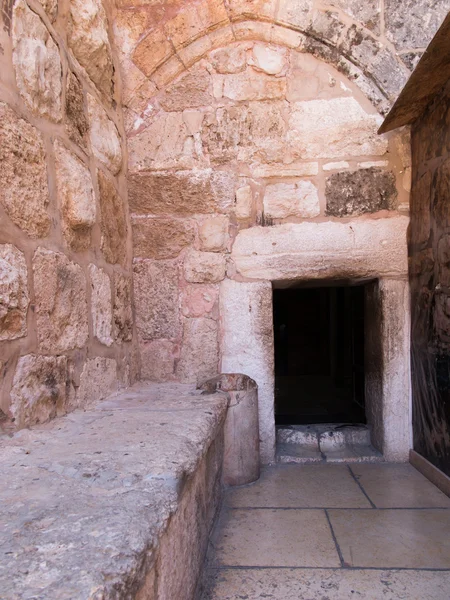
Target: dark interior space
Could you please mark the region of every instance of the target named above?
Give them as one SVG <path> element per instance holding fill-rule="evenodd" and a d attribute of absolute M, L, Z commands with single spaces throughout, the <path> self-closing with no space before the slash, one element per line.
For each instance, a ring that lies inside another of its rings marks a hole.
<path fill-rule="evenodd" d="M 364 287 L 360 285 L 328 287 L 274 289 L 273 300 L 275 344 L 275 411 L 277 424 L 352 423 L 365 423 L 364 394 Z"/>

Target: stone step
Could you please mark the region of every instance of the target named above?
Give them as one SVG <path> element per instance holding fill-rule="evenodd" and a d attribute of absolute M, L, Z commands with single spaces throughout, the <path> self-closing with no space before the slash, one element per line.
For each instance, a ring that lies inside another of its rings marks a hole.
<path fill-rule="evenodd" d="M 365 462 L 383 462 L 383 456 L 370 445 L 357 444 L 335 449 L 329 450 L 325 452 L 308 448 L 302 445 L 289 443 L 287 444 L 278 444 L 277 447 L 276 459 L 277 463 L 296 463 L 300 464 L 323 463 L 342 463 Z"/>

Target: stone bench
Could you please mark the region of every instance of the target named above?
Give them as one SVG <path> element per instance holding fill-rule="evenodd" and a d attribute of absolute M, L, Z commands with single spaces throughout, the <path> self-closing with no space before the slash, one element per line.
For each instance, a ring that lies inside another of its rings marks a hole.
<path fill-rule="evenodd" d="M 0 595 L 2 599 L 89 599 L 190 600 L 194 597 L 205 554 L 208 538 L 220 501 L 223 448 L 223 428 L 228 400 L 221 394 L 202 395 L 190 385 L 154 384 L 139 384 L 84 411 L 78 411 L 31 430 L 23 430 L 0 441 L 0 476 L 3 483 L 0 493 L 1 528 Z"/>

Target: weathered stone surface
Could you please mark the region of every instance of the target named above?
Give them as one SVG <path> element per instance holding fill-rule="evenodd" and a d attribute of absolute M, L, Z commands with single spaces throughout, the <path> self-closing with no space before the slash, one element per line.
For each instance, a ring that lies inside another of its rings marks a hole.
<path fill-rule="evenodd" d="M 244 71 L 247 65 L 246 48 L 240 45 L 217 49 L 210 55 L 210 59 L 213 66 L 217 73 L 226 74 L 238 73 Z"/>
<path fill-rule="evenodd" d="M 11 220 L 31 237 L 35 238 L 47 236 L 50 226 L 50 219 L 46 210 L 49 200 L 47 181 L 47 173 L 44 147 L 41 136 L 36 129 L 20 118 L 5 103 L 0 103 L 0 200 Z"/>
<path fill-rule="evenodd" d="M 114 293 L 113 308 L 114 330 L 114 336 L 117 341 L 131 341 L 133 332 L 132 288 L 132 280 L 130 276 L 126 276 L 116 272 L 114 274 Z"/>
<path fill-rule="evenodd" d="M 33 258 L 33 266 L 38 343 L 40 351 L 55 353 L 83 347 L 88 338 L 88 328 L 86 290 L 86 279 L 80 266 L 72 262 L 63 254 L 50 251 L 43 248 L 37 248 Z"/>
<path fill-rule="evenodd" d="M 27 283 L 27 269 L 24 255 L 14 246 L 10 244 L 0 245 L 0 341 L 15 339 L 25 336 L 27 332 L 27 312 L 29 301 Z"/>
<path fill-rule="evenodd" d="M 283 23 L 285 23 L 299 27 L 305 30 L 310 23 L 311 19 L 312 0 L 289 0 L 291 1 L 281 3 L 278 13 L 278 20 Z"/>
<path fill-rule="evenodd" d="M 287 61 L 286 49 L 282 48 L 270 47 L 264 44 L 258 43 L 254 45 L 252 53 L 252 60 L 250 63 L 256 70 L 260 70 L 269 75 L 279 75 L 284 70 L 287 65 L 286 61 Z"/>
<path fill-rule="evenodd" d="M 111 263 L 124 265 L 127 257 L 127 225 L 124 204 L 111 180 L 98 170 L 98 180 L 100 196 L 101 224 L 101 248 L 106 260 Z"/>
<path fill-rule="evenodd" d="M 65 406 L 67 393 L 66 389 L 67 371 L 67 357 L 57 357 L 28 355 L 19 358 L 13 381 L 13 386 L 11 390 L 11 404 L 10 409 L 18 429 L 45 422 L 63 413 Z"/>
<path fill-rule="evenodd" d="M 317 188 L 311 181 L 300 181 L 296 183 L 283 183 L 271 184 L 266 187 L 264 198 L 264 213 L 266 217 L 275 218 L 299 217 L 308 218 L 314 217 L 320 214 L 319 200 Z"/>
<path fill-rule="evenodd" d="M 94 83 L 105 95 L 109 99 L 112 93 L 114 68 L 113 66 L 111 49 L 108 37 L 108 26 L 106 14 L 101 0 L 70 0 L 69 9 L 69 17 L 67 31 L 69 46 L 75 57 Z"/>
<path fill-rule="evenodd" d="M 258 402 L 261 461 L 265 463 L 273 462 L 275 450 L 274 393 L 273 309 L 271 283 L 267 281 L 259 282 L 242 282 L 226 279 L 220 285 L 220 307 L 222 339 L 220 373 L 245 373 L 257 382 L 258 388 Z"/>
<path fill-rule="evenodd" d="M 295 154 L 300 158 L 331 158 L 336 159 L 341 156 L 382 155 L 387 151 L 387 140 L 377 135 L 377 130 L 382 120 L 378 115 L 366 113 L 355 99 L 351 97 L 345 97 L 326 100 L 314 100 L 295 103 L 289 120 L 290 130 L 288 134 L 288 139 Z"/>
<path fill-rule="evenodd" d="M 199 383 L 219 373 L 218 322 L 209 318 L 194 318 L 184 320 L 183 335 L 183 342 L 181 348 L 180 358 L 177 364 L 176 370 L 176 374 L 181 382 L 190 383 Z"/>
<path fill-rule="evenodd" d="M 84 109 L 84 104 L 83 89 L 79 80 L 70 70 L 68 74 L 66 90 L 66 115 L 68 120 L 67 124 L 67 128 L 70 139 L 79 145 L 86 146 L 86 137 L 89 127 L 88 121 Z"/>
<path fill-rule="evenodd" d="M 215 311 L 218 298 L 218 286 L 205 284 L 189 284 L 181 290 L 181 310 L 184 317 L 202 317 Z"/>
<path fill-rule="evenodd" d="M 339 40 L 342 32 L 346 25 L 339 19 L 339 13 L 328 10 L 323 11 L 317 10 L 313 14 L 311 24 L 308 30 L 310 34 L 320 39 L 323 39 L 336 45 Z"/>
<path fill-rule="evenodd" d="M 80 376 L 80 385 L 76 394 L 76 403 L 78 407 L 86 407 L 105 398 L 110 395 L 120 387 L 117 378 L 117 365 L 114 359 L 95 357 L 97 358 L 87 360 Z"/>
<path fill-rule="evenodd" d="M 405 0 L 399 3 L 395 0 L 386 0 L 385 7 L 385 24 L 387 37 L 395 44 L 398 49 L 425 48 L 431 40 L 446 16 L 449 9 L 448 2 L 436 2 L 432 0 Z"/>
<path fill-rule="evenodd" d="M 365 2 L 361 2 L 358 0 L 329 0 L 328 2 L 331 6 L 335 6 L 341 9 L 369 29 L 378 32 L 379 28 L 380 14 L 380 0 L 365 0 Z"/>
<path fill-rule="evenodd" d="M 170 261 L 160 261 L 136 260 L 134 264 L 134 295 L 136 311 L 136 323 L 140 339 L 147 340 L 166 338 L 176 338 L 180 330 L 179 316 L 178 265 Z"/>
<path fill-rule="evenodd" d="M 157 382 L 169 381 L 173 378 L 175 366 L 175 356 L 176 352 L 175 345 L 171 342 L 167 340 L 158 340 L 151 342 L 140 342 L 141 364 L 141 376 L 143 380 L 149 380 Z"/>
<path fill-rule="evenodd" d="M 170 172 L 162 172 L 129 176 L 129 197 L 130 207 L 134 212 L 142 214 L 153 214 L 170 213 L 176 215 L 185 215 L 199 213 L 210 213 L 223 211 L 233 204 L 234 199 L 235 177 L 229 172 L 214 172 L 210 169 L 201 170 Z"/>
<path fill-rule="evenodd" d="M 54 145 L 56 177 L 58 198 L 61 212 L 63 233 L 68 244 L 73 250 L 80 250 L 89 248 L 91 240 L 91 230 L 96 220 L 96 208 L 90 172 L 88 168 L 76 155 L 71 152 L 57 140 Z"/>
<path fill-rule="evenodd" d="M 343 172 L 333 174 L 326 180 L 326 197 L 327 207 L 326 211 L 328 215 L 340 217 L 394 209 L 397 195 L 395 176 L 392 172 L 373 167 L 368 169 L 361 169 L 357 171 Z"/>
<path fill-rule="evenodd" d="M 262 72 L 255 72 L 252 68 L 244 72 L 228 75 L 224 75 L 222 80 L 223 84 L 221 96 L 235 101 L 256 100 L 271 100 L 280 99 L 284 97 L 286 93 L 286 81 L 284 77 L 274 78 Z"/>
<path fill-rule="evenodd" d="M 194 283 L 216 283 L 224 279 L 226 271 L 226 260 L 224 255 L 211 252 L 200 252 L 192 250 L 187 253 L 184 263 L 184 274 L 186 281 Z"/>
<path fill-rule="evenodd" d="M 407 81 L 410 74 L 407 68 L 404 67 L 402 63 L 400 63 L 395 55 L 385 48 L 378 53 L 371 67 L 371 72 L 378 81 L 383 89 L 394 98 L 396 98 L 403 88 Z"/>
<path fill-rule="evenodd" d="M 152 75 L 156 68 L 171 56 L 174 52 L 171 44 L 163 33 L 157 27 L 149 32 L 147 36 L 138 44 L 132 56 L 133 63 L 147 76 Z"/>
<path fill-rule="evenodd" d="M 88 93 L 88 110 L 90 125 L 90 133 L 89 131 L 91 145 L 94 156 L 106 166 L 113 174 L 117 174 L 120 170 L 122 165 L 122 152 L 120 138 L 117 129 L 115 125 L 99 102 L 92 96 Z"/>
<path fill-rule="evenodd" d="M 228 233 L 229 223 L 228 217 L 224 216 L 215 216 L 205 220 L 201 225 L 199 229 L 199 237 L 202 250 L 207 251 L 219 252 L 226 249 L 229 237 Z"/>
<path fill-rule="evenodd" d="M 211 79 L 210 75 L 206 69 L 197 67 L 190 71 L 175 83 L 168 87 L 165 92 L 160 101 L 161 106 L 167 111 L 182 111 L 189 108 L 196 108 L 210 105 L 213 99 L 210 91 L 211 83 Z"/>
<path fill-rule="evenodd" d="M 93 331 L 94 336 L 103 344 L 107 346 L 111 346 L 113 342 L 112 335 L 112 313 L 111 290 L 111 283 L 108 274 L 102 269 L 91 263 L 88 268 L 91 286 L 91 311 Z"/>
<path fill-rule="evenodd" d="M 236 197 L 235 214 L 238 219 L 245 219 L 250 218 L 252 212 L 253 204 L 253 197 L 252 190 L 250 185 L 246 185 L 236 190 Z"/>
<path fill-rule="evenodd" d="M 61 112 L 62 70 L 58 47 L 38 15 L 30 10 L 24 0 L 20 0 L 14 5 L 12 34 L 13 44 L 13 61 L 17 85 L 20 94 L 29 108 L 38 115 L 47 117 L 54 121 L 60 121 L 62 116 Z"/>
<path fill-rule="evenodd" d="M 193 242 L 195 234 L 194 227 L 189 221 L 170 218 L 158 218 L 141 215 L 132 215 L 132 221 L 134 257 L 139 258 L 149 258 L 160 259 L 175 258 L 185 247 Z"/>
<path fill-rule="evenodd" d="M 405 277 L 408 271 L 407 260 L 406 232 L 409 221 L 407 217 L 402 216 L 385 219 L 367 219 L 344 223 L 328 221 L 317 223 L 306 222 L 294 224 L 285 224 L 272 227 L 254 227 L 239 231 L 234 244 L 231 255 L 238 273 L 251 279 L 282 280 L 365 278 L 388 276 Z"/>

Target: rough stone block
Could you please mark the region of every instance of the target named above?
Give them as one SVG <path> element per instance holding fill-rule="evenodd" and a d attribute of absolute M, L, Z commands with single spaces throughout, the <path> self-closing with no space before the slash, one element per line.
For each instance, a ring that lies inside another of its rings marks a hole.
<path fill-rule="evenodd" d="M 182 7 L 175 17 L 169 20 L 165 25 L 165 30 L 168 37 L 176 47 L 183 45 L 190 40 L 197 37 L 212 27 L 229 22 L 227 12 L 222 0 L 204 0 L 198 4 Z"/>
<path fill-rule="evenodd" d="M 170 261 L 135 260 L 134 265 L 134 294 L 136 313 L 136 323 L 140 339 L 147 340 L 166 338 L 177 338 L 180 329 L 179 318 L 179 310 L 178 265 Z"/>
<path fill-rule="evenodd" d="M 98 180 L 100 196 L 101 226 L 101 248 L 106 261 L 112 264 L 117 264 L 124 265 L 127 258 L 127 224 L 124 204 L 115 187 L 111 180 L 98 170 Z"/>
<path fill-rule="evenodd" d="M 383 120 L 377 115 L 367 113 L 352 96 L 327 100 L 321 99 L 295 103 L 289 121 L 289 128 L 288 139 L 293 152 L 300 158 L 336 158 L 343 156 L 382 155 L 387 151 L 387 139 L 377 135 L 378 128 Z"/>
<path fill-rule="evenodd" d="M 117 174 L 120 170 L 122 165 L 122 152 L 120 138 L 116 126 L 108 116 L 105 110 L 94 97 L 88 94 L 88 110 L 90 125 L 90 130 L 89 132 L 91 145 L 94 156 L 106 166 L 113 174 Z"/>
<path fill-rule="evenodd" d="M 51 20 L 54 21 L 55 18 L 57 13 L 58 5 L 58 1 L 56 0 L 39 0 L 40 3 Z"/>
<path fill-rule="evenodd" d="M 217 321 L 209 318 L 194 318 L 185 320 L 183 331 L 183 340 L 181 348 L 180 357 L 176 369 L 177 378 L 182 382 L 189 383 L 191 382 L 198 383 L 218 374 L 219 364 L 218 325 Z"/>
<path fill-rule="evenodd" d="M 382 210 L 394 210 L 397 194 L 395 176 L 392 172 L 373 167 L 366 169 L 361 169 L 357 171 L 343 172 L 333 174 L 326 180 L 326 198 L 327 206 L 326 211 L 327 215 L 339 217 L 376 212 Z"/>
<path fill-rule="evenodd" d="M 250 62 L 254 69 L 262 71 L 269 75 L 278 75 L 285 70 L 287 63 L 287 52 L 285 48 L 280 48 L 270 47 L 264 44 L 257 44 L 254 45 L 252 52 L 252 59 Z"/>
<path fill-rule="evenodd" d="M 149 76 L 174 53 L 173 48 L 162 31 L 156 28 L 149 33 L 137 46 L 132 56 L 133 63 L 146 75 Z"/>
<path fill-rule="evenodd" d="M 141 215 L 132 215 L 132 221 L 134 257 L 139 258 L 149 258 L 160 259 L 175 258 L 188 245 L 194 241 L 195 234 L 194 227 L 189 221 L 171 218 L 158 218 Z"/>
<path fill-rule="evenodd" d="M 192 249 L 186 256 L 184 263 L 184 274 L 186 281 L 194 283 L 216 283 L 224 279 L 226 272 L 226 260 L 224 255 L 211 252 L 199 252 Z"/>
<path fill-rule="evenodd" d="M 129 197 L 130 207 L 134 212 L 142 214 L 162 214 L 186 215 L 200 213 L 209 213 L 226 211 L 234 202 L 235 178 L 233 174 L 226 172 L 214 172 L 210 169 L 201 170 L 170 172 L 159 172 L 150 174 L 134 175 L 129 176 Z"/>
<path fill-rule="evenodd" d="M 57 140 L 54 145 L 57 190 L 61 213 L 63 233 L 68 244 L 72 249 L 77 251 L 89 248 L 91 241 L 91 230 L 96 220 L 96 208 L 90 172 L 86 165 L 74 154 Z"/>
<path fill-rule="evenodd" d="M 161 106 L 167 111 L 182 111 L 189 108 L 196 108 L 204 106 L 209 106 L 213 100 L 211 93 L 211 77 L 208 71 L 204 68 L 196 67 L 187 73 L 173 84 L 167 88 L 160 100 Z"/>
<path fill-rule="evenodd" d="M 286 94 L 286 79 L 282 77 L 275 78 L 262 72 L 255 72 L 252 68 L 244 72 L 224 76 L 222 93 L 223 97 L 236 101 L 254 100 L 271 100 L 284 98 Z"/>
<path fill-rule="evenodd" d="M 385 48 L 379 52 L 371 65 L 371 74 L 377 79 L 381 86 L 387 93 L 396 98 L 403 88 L 410 74 L 408 70 L 389 49 Z"/>
<path fill-rule="evenodd" d="M 80 376 L 80 385 L 76 394 L 76 405 L 79 407 L 85 407 L 95 402 L 103 399 L 119 389 L 119 383 L 117 377 L 117 364 L 115 360 L 108 358 L 97 357 L 92 359 L 87 359 Z"/>
<path fill-rule="evenodd" d="M 141 364 L 141 376 L 143 380 L 149 380 L 159 382 L 169 381 L 173 378 L 175 367 L 175 362 L 176 348 L 173 342 L 166 340 L 158 340 L 151 342 L 140 342 Z"/>
<path fill-rule="evenodd" d="M 201 317 L 216 311 L 218 297 L 218 286 L 205 284 L 189 284 L 181 289 L 181 310 L 184 317 Z"/>
<path fill-rule="evenodd" d="M 64 254 L 50 251 L 43 248 L 37 248 L 33 258 L 33 266 L 38 343 L 40 351 L 55 353 L 83 347 L 88 340 L 88 328 L 86 290 L 86 281 L 81 267 L 68 259 Z"/>
<path fill-rule="evenodd" d="M 114 336 L 117 341 L 121 342 L 131 341 L 133 333 L 132 289 L 132 277 L 115 272 L 114 275 L 114 293 L 113 308 L 114 330 Z"/>
<path fill-rule="evenodd" d="M 38 15 L 32 11 L 23 0 L 20 0 L 14 4 L 12 33 L 13 45 L 13 62 L 17 86 L 20 94 L 31 111 L 40 116 L 46 117 L 57 122 L 61 120 L 62 116 L 61 110 L 62 72 L 59 50 L 49 32 Z"/>
<path fill-rule="evenodd" d="M 231 17 L 248 16 L 255 17 L 255 16 L 267 18 L 271 20 L 275 19 L 275 15 L 277 4 L 277 0 L 230 0 L 228 3 Z"/>
<path fill-rule="evenodd" d="M 20 118 L 5 103 L 0 103 L 0 200 L 11 220 L 31 237 L 46 237 L 50 227 L 50 219 L 46 209 L 49 201 L 45 151 L 41 136 L 36 129 Z"/>
<path fill-rule="evenodd" d="M 318 191 L 315 185 L 309 181 L 300 181 L 296 183 L 283 183 L 271 184 L 266 187 L 264 198 L 264 213 L 266 217 L 273 218 L 279 218 L 296 217 L 309 218 L 317 216 L 320 214 Z"/>
<path fill-rule="evenodd" d="M 246 47 L 241 45 L 235 46 L 237 45 L 218 49 L 210 55 L 211 63 L 217 73 L 224 74 L 231 74 L 245 71 L 247 66 Z"/>
<path fill-rule="evenodd" d="M 88 269 L 90 278 L 91 288 L 91 311 L 93 330 L 94 336 L 103 344 L 107 346 L 111 346 L 113 342 L 112 335 L 112 313 L 111 290 L 111 283 L 108 274 L 102 269 L 91 263 Z"/>
<path fill-rule="evenodd" d="M 101 0 L 69 0 L 69 16 L 67 30 L 68 45 L 77 60 L 97 87 L 109 99 L 112 93 L 114 68 L 113 66 L 111 48 L 108 36 L 108 26 L 106 14 Z"/>
<path fill-rule="evenodd" d="M 27 334 L 27 312 L 29 301 L 27 283 L 27 269 L 24 255 L 15 246 L 8 244 L 0 245 L 0 341 L 14 339 L 22 337 Z"/>
<path fill-rule="evenodd" d="M 70 139 L 77 144 L 86 147 L 86 137 L 89 127 L 88 121 L 84 109 L 84 99 L 82 86 L 78 78 L 70 70 L 68 73 L 66 91 L 66 104 L 67 128 Z"/>
<path fill-rule="evenodd" d="M 367 28 L 376 32 L 379 30 L 380 12 L 380 0 L 366 0 L 362 2 L 359 0 L 329 0 L 328 4 L 339 8 L 345 12 Z"/>
<path fill-rule="evenodd" d="M 252 210 L 253 206 L 253 197 L 252 190 L 250 185 L 246 185 L 236 190 L 236 199 L 235 214 L 238 219 L 246 219 L 251 217 Z"/>
<path fill-rule="evenodd" d="M 445 18 L 449 9 L 448 2 L 437 2 L 433 0 L 404 0 L 400 3 L 395 0 L 386 0 L 385 5 L 385 21 L 386 35 L 390 41 L 392 41 L 399 50 L 405 49 L 422 48 L 427 46 Z"/>
<path fill-rule="evenodd" d="M 284 23 L 298 27 L 304 30 L 306 30 L 310 24 L 311 20 L 311 12 L 313 3 L 312 0 L 291 0 L 288 2 L 281 2 L 279 9 L 277 19 L 279 22 Z"/>
<path fill-rule="evenodd" d="M 67 357 L 59 357 L 28 355 L 19 358 L 13 381 L 13 385 L 10 393 L 11 399 L 10 411 L 15 420 L 16 427 L 19 429 L 48 421 L 56 416 L 64 413 L 67 394 Z"/>
<path fill-rule="evenodd" d="M 207 219 L 202 223 L 199 229 L 199 237 L 202 250 L 206 251 L 219 252 L 226 249 L 229 238 L 228 232 L 229 226 L 229 219 L 225 216 L 216 216 Z"/>

